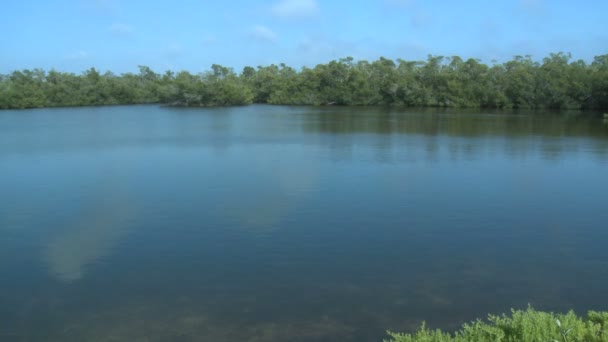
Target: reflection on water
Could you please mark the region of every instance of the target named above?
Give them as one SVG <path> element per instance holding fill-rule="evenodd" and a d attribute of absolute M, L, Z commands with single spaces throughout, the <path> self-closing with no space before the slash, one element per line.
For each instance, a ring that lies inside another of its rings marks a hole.
<path fill-rule="evenodd" d="M 591 113 L 519 113 L 331 107 L 319 108 L 258 106 L 210 109 L 173 109 L 150 106 L 0 111 L 0 323 L 0 340 L 23 341 L 287 341 L 381 340 L 386 329 L 409 330 L 426 320 L 433 327 L 451 328 L 485 314 L 533 305 L 546 310 L 606 310 L 608 280 L 608 254 L 605 250 L 608 192 L 604 186 L 608 157 L 608 126 Z"/>
<path fill-rule="evenodd" d="M 307 156 L 310 158 L 303 158 L 307 152 L 299 150 L 297 155 L 289 155 L 279 158 L 271 156 L 269 161 L 264 157 L 256 157 L 256 161 L 250 164 L 248 168 L 244 170 L 248 184 L 242 184 L 237 178 L 230 182 L 231 185 L 237 187 L 241 186 L 241 195 L 235 198 L 230 198 L 223 208 L 223 214 L 227 217 L 237 220 L 239 228 L 254 233 L 268 233 L 280 228 L 283 220 L 290 212 L 297 209 L 299 201 L 307 196 L 307 193 L 317 188 L 318 172 L 314 163 L 314 156 Z M 252 179 L 267 183 L 262 192 L 255 188 L 260 185 L 254 183 L 249 183 Z"/>
<path fill-rule="evenodd" d="M 56 236 L 50 238 L 44 258 L 54 276 L 63 281 L 72 281 L 80 279 L 83 275 L 85 268 L 110 252 L 128 232 L 129 226 L 129 220 L 135 217 L 135 211 L 132 204 L 121 194 L 125 189 L 109 184 L 101 184 L 105 187 L 99 190 L 100 194 L 96 195 L 95 191 L 90 192 L 87 204 L 88 208 L 74 212 L 70 222 L 67 227 L 60 229 Z"/>

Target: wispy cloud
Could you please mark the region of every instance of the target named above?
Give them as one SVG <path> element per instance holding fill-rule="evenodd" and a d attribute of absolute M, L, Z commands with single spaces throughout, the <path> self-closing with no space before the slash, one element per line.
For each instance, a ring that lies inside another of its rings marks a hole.
<path fill-rule="evenodd" d="M 297 48 L 297 52 L 300 58 L 304 57 L 316 63 L 325 62 L 331 59 L 333 59 L 351 56 L 355 58 L 362 58 L 367 57 L 362 49 L 362 44 L 356 42 L 334 39 L 325 35 L 317 35 L 319 34 L 307 37 L 300 42 Z"/>
<path fill-rule="evenodd" d="M 118 7 L 116 1 L 114 0 L 88 0 L 87 3 L 96 11 L 100 13 L 109 14 L 114 14 L 118 11 Z"/>
<path fill-rule="evenodd" d="M 291 18 L 298 18 L 313 17 L 319 14 L 320 10 L 318 5 L 315 0 L 284 0 L 272 6 L 272 13 L 277 17 L 286 19 Z"/>
<path fill-rule="evenodd" d="M 553 30 L 552 25 L 548 25 L 548 22 L 551 18 L 551 7 L 543 0 L 519 0 L 515 10 L 516 12 L 515 19 L 520 20 L 520 23 L 525 30 L 527 30 L 528 35 L 535 34 L 540 34 L 549 30 Z M 514 21 L 513 25 L 517 25 L 517 21 Z"/>
<path fill-rule="evenodd" d="M 411 27 L 418 29 L 428 26 L 431 21 L 431 16 L 427 12 L 422 9 L 420 5 L 415 2 L 415 0 L 385 0 L 385 2 L 388 6 L 389 11 L 393 11 L 396 6 L 399 10 L 403 10 L 409 13 L 410 17 L 410 23 Z"/>
<path fill-rule="evenodd" d="M 424 60 L 427 56 L 430 51 L 430 47 L 426 45 L 419 40 L 412 39 L 404 42 L 398 45 L 395 54 L 401 58 L 408 60 Z"/>
<path fill-rule="evenodd" d="M 550 13 L 550 8 L 544 0 L 519 0 L 518 7 L 518 11 L 522 14 L 529 17 L 530 20 L 535 20 L 539 17 L 547 17 Z"/>
<path fill-rule="evenodd" d="M 206 34 L 202 39 L 202 44 L 205 45 L 209 45 L 214 44 L 218 42 L 218 37 L 212 34 Z"/>
<path fill-rule="evenodd" d="M 401 6 L 406 7 L 414 5 L 415 1 L 416 0 L 386 0 L 387 3 L 391 5 Z"/>
<path fill-rule="evenodd" d="M 520 7 L 521 7 L 526 10 L 533 11 L 535 11 L 541 9 L 544 5 L 543 0 L 520 0 L 519 3 Z"/>
<path fill-rule="evenodd" d="M 251 29 L 250 33 L 250 37 L 256 40 L 260 41 L 271 42 L 275 42 L 277 38 L 277 34 L 273 31 L 267 27 L 260 25 L 256 25 Z"/>
<path fill-rule="evenodd" d="M 164 49 L 163 53 L 168 59 L 173 60 L 179 59 L 179 58 L 183 56 L 184 52 L 183 48 L 182 47 L 179 43 L 171 43 Z"/>
<path fill-rule="evenodd" d="M 431 22 L 431 18 L 426 12 L 420 11 L 416 11 L 410 18 L 410 23 L 412 27 L 417 28 L 421 28 L 426 26 Z"/>
<path fill-rule="evenodd" d="M 85 59 L 89 57 L 89 54 L 85 51 L 81 50 L 67 55 L 66 58 L 66 59 L 71 60 L 81 60 Z"/>
<path fill-rule="evenodd" d="M 108 28 L 108 31 L 113 35 L 119 37 L 125 37 L 130 36 L 132 35 L 134 31 L 132 27 L 128 25 L 125 24 L 115 23 Z"/>
<path fill-rule="evenodd" d="M 412 39 L 403 41 L 396 44 L 379 41 L 373 38 L 366 38 L 358 40 L 346 40 L 336 39 L 322 35 L 315 35 L 304 38 L 297 47 L 297 58 L 310 66 L 311 61 L 315 63 L 325 63 L 330 60 L 350 56 L 357 60 L 363 60 L 372 61 L 377 59 L 382 56 L 386 58 L 396 59 L 401 58 L 408 60 L 424 60 L 428 54 L 432 50 L 421 41 Z"/>

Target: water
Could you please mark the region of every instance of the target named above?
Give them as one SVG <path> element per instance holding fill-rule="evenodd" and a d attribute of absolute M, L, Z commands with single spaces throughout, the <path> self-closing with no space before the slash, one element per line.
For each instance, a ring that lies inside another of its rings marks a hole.
<path fill-rule="evenodd" d="M 608 126 L 600 118 L 577 114 L 527 114 L 359 108 L 304 108 L 260 106 L 210 109 L 173 109 L 150 106 L 0 111 L 0 341 L 381 341 L 385 330 L 414 330 L 424 319 L 432 327 L 451 329 L 466 321 L 530 304 L 541 310 L 606 310 L 608 302 L 608 180 Z"/>

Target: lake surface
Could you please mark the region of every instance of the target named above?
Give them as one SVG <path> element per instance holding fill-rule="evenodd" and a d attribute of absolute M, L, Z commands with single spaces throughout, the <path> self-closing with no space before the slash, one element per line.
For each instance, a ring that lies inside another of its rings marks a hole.
<path fill-rule="evenodd" d="M 588 114 L 522 113 L 325 107 L 321 108 L 264 106 L 206 109 L 181 109 L 150 106 L 112 107 L 0 111 L 0 341 L 380 341 L 388 330 L 413 330 L 424 320 L 432 327 L 451 329 L 475 318 L 529 305 L 544 310 L 608 310 L 608 124 Z"/>

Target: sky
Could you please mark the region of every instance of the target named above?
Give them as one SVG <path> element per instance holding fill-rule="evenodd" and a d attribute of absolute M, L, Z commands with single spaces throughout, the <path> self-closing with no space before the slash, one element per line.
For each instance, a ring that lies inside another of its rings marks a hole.
<path fill-rule="evenodd" d="M 382 56 L 390 59 L 424 60 L 429 54 L 478 58 L 487 63 L 494 61 L 503 62 L 517 55 L 530 55 L 538 61 L 552 52 L 570 52 L 574 58 L 591 62 L 594 56 L 608 53 L 608 0 L 460 0 L 223 0 L 156 0 L 2 0 L 0 7 L 0 74 L 15 70 L 39 68 L 79 73 L 91 67 L 117 73 L 136 72 L 138 65 L 146 65 L 158 72 L 168 70 L 198 72 L 207 70 L 215 63 L 234 68 L 238 73 L 243 67 L 284 63 L 296 68 L 314 65 L 349 56 L 359 60 L 374 60 Z"/>

